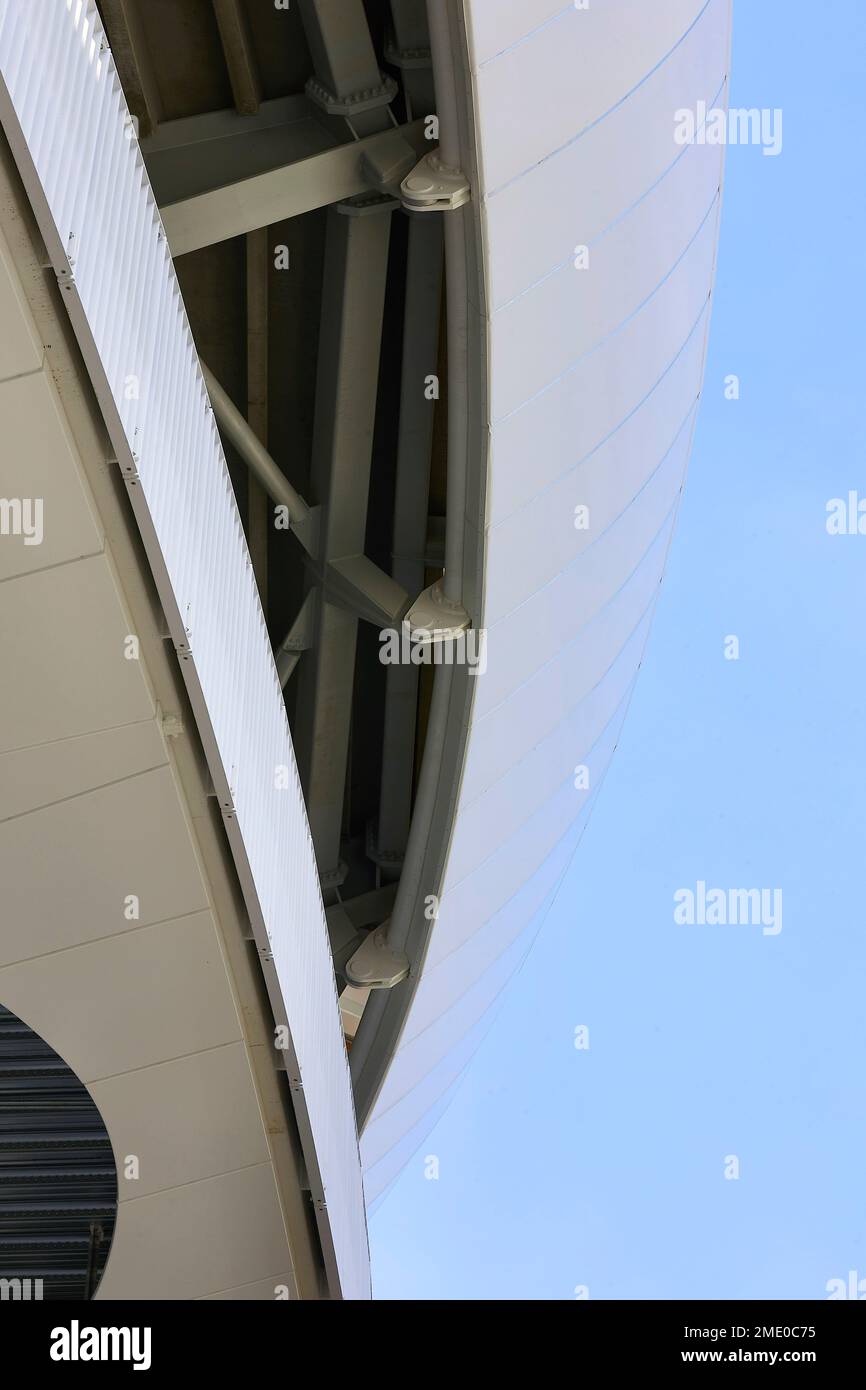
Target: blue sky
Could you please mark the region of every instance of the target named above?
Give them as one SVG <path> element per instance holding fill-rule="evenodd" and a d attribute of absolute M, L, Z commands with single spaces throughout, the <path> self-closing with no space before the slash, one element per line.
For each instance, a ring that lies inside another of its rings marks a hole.
<path fill-rule="evenodd" d="M 704 398 L 681 516 L 647 656 L 614 761 L 573 865 L 538 941 L 449 1109 L 371 1221 L 375 1295 L 381 1298 L 573 1298 L 576 1285 L 588 1285 L 591 1298 L 824 1298 L 828 1279 L 866 1276 L 866 853 L 866 614 L 866 536 L 827 536 L 826 502 L 856 489 L 866 498 L 864 301 L 866 225 L 866 9 L 861 0 L 735 0 L 732 105 L 784 109 L 784 149 L 775 159 L 752 147 L 729 148 L 721 249 Z M 773 938 L 754 927 L 675 926 L 672 893 L 701 879 L 711 885 L 783 888 L 783 930 Z M 424 1179 L 424 1154 L 439 1158 L 439 1181 Z M 725 400 L 724 378 L 739 375 L 740 400 Z M 590 1028 L 589 1051 L 573 1047 L 577 1025 Z M 740 639 L 740 660 L 724 660 L 728 634 Z M 725 1159 L 739 1158 L 740 1179 L 725 1180 Z"/>

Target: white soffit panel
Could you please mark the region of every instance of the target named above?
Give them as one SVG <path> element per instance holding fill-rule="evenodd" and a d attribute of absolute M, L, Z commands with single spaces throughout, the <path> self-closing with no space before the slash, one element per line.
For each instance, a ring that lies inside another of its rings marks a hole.
<path fill-rule="evenodd" d="M 464 0 L 479 163 L 478 201 L 488 306 L 491 462 L 487 503 L 484 625 L 487 630 L 487 670 L 478 680 L 463 779 L 437 921 L 404 1033 L 361 1143 L 368 1203 L 380 1197 L 439 1117 L 554 899 L 613 754 L 640 664 L 671 539 L 693 436 L 703 373 L 721 200 L 723 148 L 675 143 L 675 111 L 727 103 L 731 0 L 594 0 L 587 10 L 547 0 Z M 589 767 L 591 792 L 574 787 L 575 765 Z M 589 529 L 574 526 L 577 506 L 589 506 Z M 589 248 L 588 269 L 575 267 L 575 247 Z"/>

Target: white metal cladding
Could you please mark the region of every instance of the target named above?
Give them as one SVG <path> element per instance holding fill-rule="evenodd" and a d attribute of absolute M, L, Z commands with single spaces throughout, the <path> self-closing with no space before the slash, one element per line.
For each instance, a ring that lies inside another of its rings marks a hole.
<path fill-rule="evenodd" d="M 369 1258 L 353 1101 L 316 865 L 285 710 L 239 515 L 169 251 L 123 95 L 93 0 L 0 0 L 0 98 L 4 125 L 36 212 L 132 498 L 196 714 L 240 876 L 276 1018 L 287 1024 L 292 1044 L 287 1059 L 332 1287 L 350 1297 L 369 1297 Z"/>
<path fill-rule="evenodd" d="M 718 145 L 675 143 L 675 111 L 727 105 L 731 0 L 595 0 L 584 10 L 565 0 L 464 0 L 475 123 L 489 335 L 491 464 L 487 501 L 484 624 L 487 629 L 487 671 L 478 681 L 464 774 L 439 911 L 423 971 L 399 1047 L 361 1142 L 368 1202 L 380 1196 L 431 1129 L 491 1021 L 502 989 L 525 956 L 571 858 L 616 742 L 645 646 L 685 476 L 702 381 L 720 209 L 723 151 Z M 593 793 L 574 790 L 574 768 L 587 764 Z M 574 529 L 574 507 L 590 506 L 590 530 Z M 578 246 L 589 247 L 589 269 L 574 267 Z"/>

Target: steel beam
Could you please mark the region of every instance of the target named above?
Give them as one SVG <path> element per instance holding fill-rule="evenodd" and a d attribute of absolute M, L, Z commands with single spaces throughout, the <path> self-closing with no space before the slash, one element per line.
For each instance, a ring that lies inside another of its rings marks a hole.
<path fill-rule="evenodd" d="M 474 168 L 474 130 L 470 104 L 469 53 L 462 6 L 447 0 L 428 0 L 440 132 L 440 156 L 456 174 L 449 191 L 446 179 L 441 200 L 447 227 L 463 232 L 463 246 L 448 249 L 465 255 L 465 276 L 453 255 L 446 254 L 446 273 L 449 278 L 448 327 L 449 374 L 446 575 L 451 568 L 449 590 L 462 576 L 462 590 L 471 609 L 476 611 L 483 585 L 483 529 L 465 523 L 469 516 L 477 517 L 488 481 L 489 440 L 487 427 L 488 351 L 485 293 L 480 246 L 480 210 L 465 207 L 468 181 L 459 170 Z M 387 931 L 388 950 L 405 953 L 411 963 L 409 977 L 392 989 L 371 992 L 353 1042 L 350 1058 L 359 1128 L 364 1127 L 398 1043 L 421 974 L 433 924 L 428 918 L 429 896 L 440 897 L 476 685 L 466 664 L 436 667 L 421 768 L 404 862 Z M 455 334 L 465 314 L 468 343 L 465 358 Z M 462 558 L 450 530 L 457 518 L 463 531 Z M 459 359 L 464 376 L 451 397 L 452 374 Z M 472 305 L 456 303 L 458 285 Z"/>
<path fill-rule="evenodd" d="M 253 432 L 266 449 L 268 441 L 268 306 L 269 260 L 267 229 L 258 229 L 246 237 L 247 419 Z M 250 116 L 258 112 L 261 100 L 261 85 L 246 14 L 240 0 L 212 0 L 236 108 L 240 115 Z M 256 476 L 250 472 L 247 482 L 247 537 L 262 607 L 267 612 L 269 509 L 267 493 Z"/>
<path fill-rule="evenodd" d="M 290 95 L 262 101 L 255 115 L 242 116 L 234 106 L 163 121 L 151 135 L 141 140 L 142 151 L 148 160 L 153 156 L 183 150 L 188 160 L 191 146 L 201 147 L 216 142 L 230 142 L 239 137 L 247 150 L 252 146 L 248 137 L 286 129 L 292 126 L 314 120 L 315 108 L 304 95 Z M 320 147 L 329 147 L 335 142 L 323 133 L 319 124 Z M 225 144 L 219 144 L 220 158 L 224 157 Z M 198 161 L 202 153 L 200 149 L 194 152 Z"/>
<path fill-rule="evenodd" d="M 314 427 L 311 485 L 313 501 L 322 507 L 319 566 L 322 573 L 331 562 L 362 554 L 364 548 L 389 243 L 392 201 L 384 200 L 368 209 L 343 205 L 328 214 Z M 340 847 L 353 692 L 357 617 L 321 596 L 316 617 L 313 645 L 299 668 L 295 742 L 319 869 L 326 884 L 339 881 Z"/>
<path fill-rule="evenodd" d="M 315 70 L 315 76 L 307 85 L 307 92 L 328 117 L 346 122 L 354 138 L 361 138 L 395 123 L 390 111 L 390 102 L 397 93 L 397 85 L 380 71 L 362 0 L 299 0 L 299 8 Z"/>
<path fill-rule="evenodd" d="M 401 52 L 411 52 L 418 58 L 425 57 L 428 67 L 432 69 L 426 0 L 391 0 L 391 9 L 395 36 Z"/>
<path fill-rule="evenodd" d="M 362 0 L 299 0 L 299 9 L 317 76 L 338 99 L 345 100 L 361 90 L 368 90 L 378 83 L 380 72 Z"/>
<path fill-rule="evenodd" d="M 409 593 L 363 554 L 354 554 L 349 556 L 332 558 L 324 573 L 325 595 L 327 600 L 345 608 L 356 616 L 381 628 L 395 625 L 401 621 L 409 606 Z"/>
<path fill-rule="evenodd" d="M 157 201 L 162 208 L 276 169 L 282 168 L 332 148 L 340 141 L 314 118 L 312 105 L 303 95 L 264 101 L 255 115 L 242 116 L 233 108 L 167 121 L 151 136 L 142 140 L 142 149 Z"/>
<path fill-rule="evenodd" d="M 144 32 L 140 9 L 134 0 L 102 0 L 101 9 L 107 35 L 129 109 L 137 119 L 141 138 L 150 135 L 160 122 L 163 110 L 152 57 Z"/>
<path fill-rule="evenodd" d="M 386 43 L 386 56 L 389 62 L 401 70 L 404 93 L 410 118 L 423 117 L 436 111 L 426 0 L 391 0 L 393 28 L 393 42 Z"/>
<path fill-rule="evenodd" d="M 361 553 L 343 554 L 337 542 L 330 548 L 320 546 L 320 508 L 311 508 L 290 483 L 238 408 L 203 361 L 202 371 L 219 428 L 251 471 L 250 482 L 258 484 L 267 496 L 286 509 L 290 526 L 311 558 L 308 568 L 316 584 L 322 584 L 328 601 L 353 615 L 381 627 L 399 623 L 408 607 L 409 595 L 397 582 Z M 347 543 L 363 543 L 363 527 L 358 527 L 339 538 Z"/>
<path fill-rule="evenodd" d="M 201 366 L 210 399 L 218 425 L 274 502 L 285 507 L 291 528 L 298 536 L 304 546 L 313 552 L 316 548 L 317 516 L 289 481 L 255 434 L 247 420 L 204 362 Z"/>
<path fill-rule="evenodd" d="M 319 566 L 322 575 L 336 562 L 350 561 L 343 578 L 359 580 L 357 562 L 364 550 L 390 233 L 392 199 L 383 199 L 366 210 L 344 202 L 329 212 L 324 273 L 312 464 L 312 498 L 324 507 Z M 354 144 L 328 155 L 329 169 L 340 170 L 333 180 L 319 171 L 301 179 L 284 180 L 304 187 L 307 197 L 318 195 L 317 206 L 352 197 L 363 189 L 347 186 L 352 178 L 363 182 L 364 188 L 377 187 L 380 171 L 393 167 L 393 118 L 389 104 L 397 86 L 381 74 L 362 0 L 299 0 L 300 13 L 316 72 L 305 88 L 331 130 L 350 131 Z M 341 882 L 340 848 L 353 697 L 357 617 L 331 601 L 326 590 L 319 593 L 314 644 L 300 668 L 295 730 L 301 774 L 323 888 Z M 425 148 L 423 122 L 404 129 L 410 144 Z M 332 192 L 342 178 L 342 190 Z"/>
<path fill-rule="evenodd" d="M 212 0 L 236 108 L 242 114 L 251 115 L 258 110 L 262 93 L 261 84 L 248 26 L 247 15 L 240 0 Z"/>
<path fill-rule="evenodd" d="M 443 271 L 443 244 L 441 218 L 416 215 L 410 218 L 407 264 L 393 540 L 392 577 L 414 597 L 424 587 L 430 467 L 435 403 L 426 383 L 437 370 Z M 383 749 L 376 859 L 385 873 L 398 869 L 405 852 L 411 816 L 419 667 L 399 664 L 387 667 Z"/>
<path fill-rule="evenodd" d="M 375 185 L 363 157 L 368 151 L 374 163 L 382 158 L 391 159 L 390 131 L 332 148 L 290 164 L 162 207 L 161 212 L 171 252 L 177 256 L 370 191 Z M 419 156 L 427 149 L 423 122 L 417 121 L 401 128 L 402 135 Z"/>

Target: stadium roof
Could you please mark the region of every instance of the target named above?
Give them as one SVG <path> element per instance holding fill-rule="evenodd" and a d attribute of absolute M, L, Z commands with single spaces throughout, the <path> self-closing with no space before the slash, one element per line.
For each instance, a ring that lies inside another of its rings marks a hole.
<path fill-rule="evenodd" d="M 223 1047 L 232 1082 L 212 1071 L 203 1134 L 230 1093 L 242 1108 L 253 1192 L 238 1194 L 229 1133 L 217 1145 L 222 1195 L 184 1212 L 212 1233 L 249 1210 L 256 1220 L 218 1275 L 207 1259 L 176 1274 L 179 1296 L 215 1296 L 240 1285 L 260 1291 L 282 1273 L 308 1293 L 311 1237 L 333 1295 L 370 1294 L 364 1204 L 379 1199 L 441 1114 L 557 893 L 613 753 L 648 636 L 685 476 L 701 390 L 721 206 L 723 149 L 675 142 L 676 112 L 727 105 L 731 0 L 611 0 L 587 5 L 550 0 L 301 0 L 287 10 L 240 1 L 0 0 L 0 115 L 14 161 L 3 147 L 0 288 L 10 308 L 0 359 L 0 402 L 14 410 L 21 451 L 41 448 L 49 516 L 68 510 L 43 551 L 4 550 L 20 656 L 4 709 L 5 753 L 34 792 L 0 830 L 20 920 L 0 960 L 0 999 L 94 1090 L 117 1156 L 136 1071 L 155 1109 L 190 1116 L 194 1077 L 160 1087 L 194 1020 L 190 1058 Z M 151 969 L 147 1010 L 168 1021 L 164 1056 L 145 1028 L 116 1068 L 111 1037 L 140 944 L 170 963 L 166 923 L 193 914 L 188 957 L 165 977 Z M 28 898 L 24 870 L 43 851 L 49 818 L 99 795 L 92 834 L 68 829 L 91 894 L 59 856 L 54 879 L 75 909 L 50 929 L 53 898 Z M 121 1186 L 117 1231 L 104 1287 L 145 1296 L 164 1256 L 135 1263 L 145 1199 Z M 168 863 L 162 914 L 131 930 L 118 959 L 113 900 L 131 874 L 156 882 L 156 845 Z M 194 1202 L 210 1159 L 191 1134 L 167 1158 L 177 1203 Z M 63 687 L 45 683 L 45 634 L 61 610 L 71 673 Z M 382 637 L 400 632 L 436 661 L 382 665 Z M 95 1042 L 81 1026 L 97 979 L 117 993 Z M 124 622 L 146 649 L 133 670 L 114 639 Z M 122 769 L 110 794 L 96 776 L 111 755 Z M 2 486 L 10 497 L 28 485 L 12 459 Z M 74 599 L 92 573 L 102 608 Z M 47 745 L 63 745 L 71 761 L 55 776 Z M 221 998 L 221 1013 L 202 1012 L 209 989 Z M 110 796 L 125 797 L 125 824 L 111 811 Z M 64 445 L 44 443 L 48 420 Z M 143 772 L 160 784 L 148 801 Z"/>
<path fill-rule="evenodd" d="M 591 6 L 475 0 L 465 6 L 465 38 L 455 25 L 450 50 L 469 99 L 461 152 L 473 179 L 479 279 L 469 292 L 487 359 L 488 390 L 474 445 L 489 449 L 489 476 L 482 513 L 473 518 L 484 534 L 484 586 L 479 622 L 487 631 L 487 669 L 477 684 L 438 915 L 402 1036 L 362 1140 L 367 1201 L 375 1201 L 428 1133 L 495 1015 L 504 987 L 525 958 L 577 846 L 617 740 L 645 646 L 683 487 L 702 383 L 721 205 L 722 152 L 718 146 L 674 143 L 675 111 L 726 105 L 731 11 L 729 0 L 676 0 L 659 7 L 632 0 Z"/>

